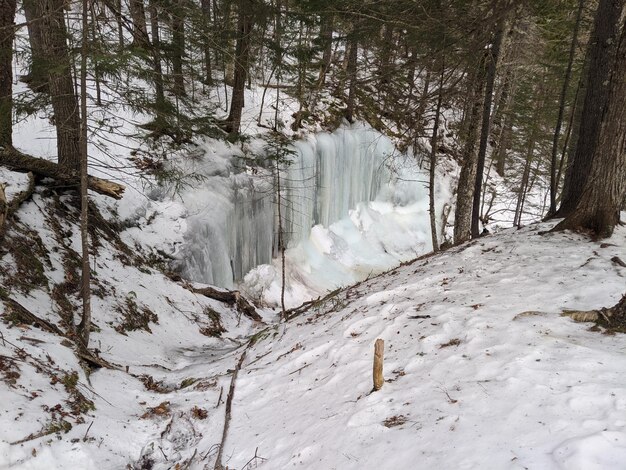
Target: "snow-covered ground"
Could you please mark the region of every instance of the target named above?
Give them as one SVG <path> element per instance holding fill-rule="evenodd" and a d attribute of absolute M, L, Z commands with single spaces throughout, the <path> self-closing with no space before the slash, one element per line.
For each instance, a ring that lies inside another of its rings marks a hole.
<path fill-rule="evenodd" d="M 92 336 L 103 357 L 121 366 L 121 370 L 96 370 L 87 381 L 70 349 L 61 346 L 61 338 L 26 325 L 3 329 L 4 343 L 0 342 L 3 361 L 20 351 L 6 372 L 18 371 L 13 384 L 0 380 L 0 400 L 5 404 L 0 431 L 0 468 L 48 469 L 65 468 L 97 469 L 136 468 L 213 468 L 222 433 L 226 399 L 233 369 L 244 351 L 247 335 L 256 330 L 257 342 L 249 348 L 235 384 L 231 423 L 222 458 L 228 468 L 386 469 L 415 468 L 621 469 L 626 458 L 626 350 L 622 336 L 607 336 L 559 315 L 561 309 L 590 309 L 614 304 L 624 291 L 626 270 L 610 261 L 615 256 L 626 259 L 626 229 L 619 227 L 614 236 L 601 244 L 570 233 L 539 235 L 551 225 L 542 224 L 483 238 L 432 257 L 421 259 L 348 289 L 287 323 L 252 326 L 244 317 L 237 328 L 237 313 L 184 289 L 159 274 L 125 267 L 111 254 L 98 259 L 98 275 L 109 280 L 118 294 L 97 301 L 93 316 L 101 330 Z M 108 322 L 118 321 L 112 307 L 117 299 L 130 297 L 158 314 L 159 324 L 150 323 L 151 333 L 139 330 L 120 336 Z M 77 419 L 64 414 L 71 384 L 63 378 L 73 370 L 78 371 L 77 389 L 96 406 Z M 221 340 L 198 335 L 200 313 L 207 305 L 219 312 L 227 331 Z M 370 394 L 373 347 L 376 338 L 385 340 L 385 386 Z M 53 413 L 72 424 L 72 430 L 12 444 L 41 430 Z M 43 292 L 16 297 L 36 313 L 51 319 Z M 36 216 L 37 198 L 26 206 L 24 215 Z M 140 374 L 152 377 L 149 389 L 137 378 Z M 54 386 L 44 369 L 52 368 Z M 58 264 L 56 253 L 51 255 L 53 267 Z"/>
<path fill-rule="evenodd" d="M 231 432 L 225 452 L 232 468 L 241 468 L 255 453 L 267 459 L 259 468 L 364 469 L 443 468 L 622 469 L 626 460 L 626 350 L 622 336 L 605 336 L 559 315 L 561 309 L 591 309 L 615 304 L 624 292 L 626 270 L 610 261 L 613 256 L 626 256 L 626 230 L 621 227 L 606 247 L 570 233 L 538 235 L 550 226 L 544 224 L 483 239 L 411 264 L 347 290 L 314 311 L 278 328 L 276 337 L 260 342 L 250 356 L 259 360 L 245 365 L 238 381 Z M 370 394 L 373 347 L 376 338 L 385 339 L 385 375 L 387 382 L 381 390 Z"/>
<path fill-rule="evenodd" d="M 192 284 L 167 278 L 152 263 L 158 254 L 185 260 L 188 247 L 205 237 L 194 222 L 213 218 L 218 231 L 233 202 L 227 186 L 198 185 L 175 195 L 155 186 L 127 161 L 129 151 L 143 145 L 131 136 L 148 117 L 112 109 L 112 125 L 120 125 L 124 135 L 91 136 L 91 173 L 126 183 L 126 194 L 119 203 L 91 195 L 103 215 L 121 231 L 119 241 L 102 227 L 95 231 L 94 283 L 92 348 L 115 369 L 99 368 L 87 375 L 69 340 L 21 320 L 7 301 L 0 303 L 0 469 L 213 469 L 221 442 L 232 373 L 246 351 L 235 385 L 231 419 L 221 461 L 231 469 L 426 469 L 435 468 L 623 469 L 626 461 L 626 350 L 621 336 L 607 336 L 559 315 L 562 308 L 587 309 L 613 305 L 624 291 L 626 270 L 610 261 L 614 255 L 626 260 L 626 229 L 622 227 L 602 245 L 570 233 L 538 235 L 552 224 L 541 224 L 503 232 L 403 266 L 339 292 L 298 317 L 281 323 L 273 309 L 261 310 L 265 323 L 253 322 L 233 307 L 192 292 Z M 338 285 L 353 283 L 430 249 L 425 187 L 402 188 L 401 178 L 381 188 L 380 197 L 358 202 L 326 226 L 318 225 L 288 250 L 288 302 L 294 305 Z M 76 203 L 68 192 L 56 199 L 42 188 L 18 210 L 0 247 L 0 297 L 14 300 L 39 317 L 66 331 L 68 310 L 78 310 L 77 279 L 79 245 Z M 203 164 L 204 177 L 245 179 L 252 169 L 234 169 L 233 158 L 262 145 L 260 137 L 273 123 L 276 91 L 268 88 L 261 127 L 255 122 L 261 108 L 262 89 L 247 89 L 242 129 L 251 139 L 235 146 L 212 138 L 198 143 L 193 161 L 186 153 L 169 156 Z M 36 156 L 55 157 L 54 132 L 48 117 L 43 112 L 14 126 L 15 146 Z M 251 272 L 243 287 L 269 303 L 277 303 L 280 265 L 276 260 Z M 318 119 L 297 135 L 288 131 L 297 102 L 283 92 L 278 101 L 280 127 L 293 138 L 316 139 L 308 133 L 326 131 Z M 511 225 L 511 185 L 495 177 L 499 195 L 492 209 L 494 228 Z M 385 340 L 385 386 L 370 394 L 373 345 L 377 337 Z M 454 166 L 441 162 L 437 183 L 437 207 L 453 200 Z M 28 184 L 26 176 L 4 170 L 0 174 L 10 199 Z M 538 188 L 530 195 L 525 223 L 539 214 L 546 188 Z M 201 103 L 209 107 L 224 104 L 223 97 L 213 96 Z"/>

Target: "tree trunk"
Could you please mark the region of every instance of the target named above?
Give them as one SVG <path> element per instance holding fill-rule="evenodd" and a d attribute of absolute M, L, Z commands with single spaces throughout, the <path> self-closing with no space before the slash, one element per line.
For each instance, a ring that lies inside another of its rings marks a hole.
<path fill-rule="evenodd" d="M 558 115 L 554 134 L 551 154 L 550 204 L 548 212 L 548 217 L 555 213 L 557 209 L 556 204 L 556 200 L 558 187 L 557 174 L 557 161 L 558 145 L 560 137 L 564 114 L 566 101 L 566 97 L 570 82 L 578 38 L 578 34 L 585 0 L 580 0 L 578 10 L 571 41 L 568 62 L 564 80 L 560 95 Z"/>
<path fill-rule="evenodd" d="M 461 170 L 457 190 L 457 200 L 454 227 L 454 243 L 458 244 L 469 240 L 471 233 L 471 225 L 473 194 L 476 175 L 477 161 L 477 148 L 479 133 L 480 112 L 483 107 L 484 93 L 483 94 L 486 74 L 486 66 L 487 56 L 483 55 L 473 78 L 470 100 L 471 106 L 466 116 L 466 126 L 463 150 L 461 156 Z"/>
<path fill-rule="evenodd" d="M 496 113 L 496 116 L 493 122 L 493 131 L 498 134 L 495 140 L 495 148 L 491 159 L 495 161 L 496 171 L 500 176 L 504 176 L 506 161 L 506 150 L 509 145 L 512 131 L 512 122 L 511 109 L 515 92 L 514 83 L 515 79 L 512 67 L 508 66 L 505 73 Z"/>
<path fill-rule="evenodd" d="M 111 9 L 115 17 L 117 26 L 118 40 L 119 47 L 121 50 L 124 46 L 124 31 L 122 19 L 122 11 L 121 13 L 122 5 L 122 0 L 112 0 L 112 3 L 109 9 Z M 109 6 L 109 2 L 107 2 L 107 6 Z"/>
<path fill-rule="evenodd" d="M 318 80 L 318 88 L 324 85 L 326 81 L 326 76 L 330 68 L 332 55 L 332 46 L 333 24 L 334 19 L 332 15 L 322 15 L 319 38 L 321 47 L 323 48 L 323 53 Z"/>
<path fill-rule="evenodd" d="M 40 22 L 41 42 L 41 49 L 45 58 L 41 58 L 41 64 L 47 75 L 49 91 L 53 108 L 57 139 L 58 162 L 61 167 L 70 174 L 78 175 L 80 168 L 80 154 L 79 150 L 80 130 L 79 108 L 74 86 L 74 82 L 71 71 L 71 63 L 68 46 L 66 40 L 68 35 L 64 19 L 64 0 L 42 0 L 37 2 L 36 18 L 41 18 Z"/>
<path fill-rule="evenodd" d="M 533 161 L 536 142 L 537 120 L 537 116 L 536 114 L 532 126 L 532 131 L 527 143 L 526 161 L 525 162 L 522 178 L 520 184 L 516 206 L 513 224 L 516 227 L 521 227 L 521 220 L 523 213 L 523 205 L 528 192 L 529 183 L 531 166 Z"/>
<path fill-rule="evenodd" d="M 274 66 L 276 73 L 276 99 L 274 109 L 274 119 L 272 128 L 277 133 L 279 128 L 280 91 L 280 84 L 282 77 L 283 60 L 284 52 L 282 48 L 283 28 L 283 22 L 281 16 L 281 10 L 284 3 L 280 0 L 276 1 L 278 12 L 276 16 L 275 27 L 275 38 L 277 47 L 276 60 Z"/>
<path fill-rule="evenodd" d="M 574 135 L 575 126 L 580 122 L 581 114 L 580 110 L 582 107 L 582 103 L 580 98 L 581 94 L 581 81 L 579 80 L 569 117 L 563 145 L 556 179 L 557 189 L 560 183 L 564 168 L 564 165 L 569 155 L 573 155 L 575 152 L 577 135 Z"/>
<path fill-rule="evenodd" d="M 297 59 L 297 72 L 298 74 L 297 79 L 296 92 L 295 96 L 298 102 L 298 110 L 295 114 L 294 121 L 291 126 L 291 128 L 295 133 L 301 126 L 303 112 L 305 105 L 305 84 L 307 63 L 300 55 Z M 300 20 L 299 25 L 298 41 L 296 47 L 300 51 L 304 45 L 308 43 L 308 39 L 305 34 L 304 29 L 304 22 Z"/>
<path fill-rule="evenodd" d="M 225 84 L 230 85 L 234 84 L 235 67 L 237 47 L 236 42 L 231 39 L 236 35 L 238 30 L 234 31 L 232 16 L 233 16 L 233 6 L 236 0 L 221 0 L 221 11 L 222 9 L 221 21 L 217 27 L 219 28 L 221 43 L 224 80 Z M 237 0 L 240 4 L 243 0 Z M 239 23 L 236 28 L 239 28 Z"/>
<path fill-rule="evenodd" d="M 567 310 L 563 312 L 563 315 L 571 317 L 574 321 L 581 322 L 595 322 L 596 324 L 606 328 L 606 333 L 626 333 L 626 294 L 624 294 L 618 303 L 612 307 L 608 308 L 602 308 L 598 310 L 584 311 L 577 311 Z"/>
<path fill-rule="evenodd" d="M 0 165 L 14 170 L 31 172 L 37 175 L 54 179 L 66 186 L 75 186 L 79 183 L 77 175 L 71 175 L 62 167 L 48 160 L 33 157 L 22 153 L 12 148 L 0 149 Z M 120 200 L 125 189 L 123 185 L 91 176 L 88 180 L 89 189 L 104 195 Z"/>
<path fill-rule="evenodd" d="M 501 21 L 497 26 L 488 56 L 488 67 L 486 79 L 485 95 L 483 106 L 481 133 L 477 161 L 477 168 L 476 172 L 473 199 L 471 226 L 471 234 L 474 239 L 479 236 L 479 228 L 482 184 L 488 140 L 490 132 L 491 114 L 491 106 L 500 50 L 504 34 L 504 21 Z"/>
<path fill-rule="evenodd" d="M 161 60 L 161 47 L 159 25 L 159 19 L 158 8 L 156 4 L 156 0 L 149 0 L 149 10 L 151 29 L 153 57 L 154 79 L 156 102 L 157 121 L 159 118 L 160 114 L 165 104 L 164 87 L 163 80 L 163 76 Z"/>
<path fill-rule="evenodd" d="M 95 6 L 97 5 L 97 1 L 94 0 L 90 6 L 91 18 L 90 26 L 91 36 L 90 40 L 93 45 L 98 44 L 98 38 L 96 29 L 98 21 L 107 22 L 106 11 L 104 7 L 101 8 L 99 14 L 97 14 Z M 102 77 L 101 68 L 99 64 L 99 58 L 100 46 L 95 46 L 99 51 L 93 55 L 93 72 L 96 90 L 96 106 L 102 106 L 102 89 L 101 85 Z"/>
<path fill-rule="evenodd" d="M 0 0 L 0 147 L 10 147 L 12 144 L 12 112 L 13 108 L 12 91 L 12 70 L 14 27 L 14 23 L 16 8 L 16 0 Z"/>
<path fill-rule="evenodd" d="M 438 143 L 439 124 L 443 97 L 443 89 L 445 73 L 445 58 L 442 54 L 438 95 L 435 113 L 433 131 L 431 139 L 431 148 L 429 170 L 429 210 L 430 216 L 431 238 L 434 252 L 438 252 L 440 247 L 438 241 L 436 225 L 435 190 L 435 175 L 437 155 Z"/>
<path fill-rule="evenodd" d="M 201 7 L 203 15 L 204 39 L 204 59 L 205 77 L 204 82 L 208 85 L 212 85 L 212 59 L 211 57 L 213 45 L 211 39 L 211 0 L 201 0 Z"/>
<path fill-rule="evenodd" d="M 89 254 L 89 226 L 88 215 L 89 209 L 88 186 L 88 145 L 87 92 L 87 73 L 88 33 L 89 29 L 88 18 L 88 0 L 82 0 L 82 36 L 80 82 L 81 121 L 80 136 L 80 195 L 81 203 L 80 226 L 82 255 L 81 264 L 81 280 L 82 314 L 81 321 L 76 331 L 86 349 L 89 343 L 91 324 L 91 291 L 90 284 L 91 274 Z"/>
<path fill-rule="evenodd" d="M 609 237 L 620 220 L 620 209 L 626 193 L 626 105 L 626 30 L 626 0 L 601 0 L 595 23 L 596 27 L 613 27 L 614 18 L 600 18 L 604 12 L 610 10 L 605 3 L 614 8 L 619 4 L 619 8 L 613 11 L 621 21 L 621 30 L 613 36 L 614 54 L 608 64 L 603 65 L 606 76 L 596 77 L 594 72 L 590 74 L 588 84 L 589 89 L 606 84 L 607 91 L 604 103 L 598 114 L 601 118 L 597 124 L 587 122 L 589 126 L 597 127 L 597 138 L 593 143 L 590 156 L 591 164 L 590 173 L 579 196 L 576 206 L 562 222 L 557 225 L 556 230 L 568 229 L 585 230 L 600 238 Z M 587 134 L 588 130 L 581 128 L 581 137 Z M 590 146 L 585 141 L 579 148 Z M 595 51 L 601 55 L 603 51 Z M 592 63 L 596 57 L 591 57 Z M 598 77 L 601 81 L 595 82 Z"/>
<path fill-rule="evenodd" d="M 174 79 L 173 93 L 177 96 L 186 96 L 184 81 L 183 68 L 183 59 L 185 52 L 185 43 L 184 26 L 185 12 L 182 0 L 178 0 L 175 4 L 176 10 L 171 12 L 172 18 L 172 68 Z"/>
<path fill-rule="evenodd" d="M 393 44 L 393 26 L 390 24 L 383 24 L 383 34 L 381 50 L 380 51 L 379 64 L 378 89 L 379 97 L 387 94 L 390 82 L 390 78 L 392 73 L 392 65 L 395 61 L 394 54 L 395 44 Z"/>
<path fill-rule="evenodd" d="M 148 39 L 144 1 L 142 0 L 130 0 L 129 5 L 129 9 L 132 22 L 132 28 L 133 44 L 136 46 L 144 46 L 148 43 Z"/>
<path fill-rule="evenodd" d="M 615 57 L 619 36 L 624 0 L 603 0 L 599 2 L 594 22 L 594 29 L 589 42 L 588 58 L 589 62 L 587 74 L 587 86 L 576 143 L 576 152 L 573 159 L 567 166 L 561 206 L 555 216 L 560 217 L 565 217 L 571 214 L 577 206 L 591 171 L 593 160 L 597 154 L 595 151 L 604 111 L 606 107 L 609 93 L 609 78 L 615 62 Z"/>
<path fill-rule="evenodd" d="M 417 136 L 422 136 L 426 122 L 425 116 L 426 106 L 428 102 L 428 97 L 430 92 L 431 72 L 431 67 L 427 67 L 426 74 L 423 84 L 422 92 L 421 92 L 417 108 L 415 115 L 416 121 L 416 132 Z"/>
<path fill-rule="evenodd" d="M 226 129 L 231 138 L 235 137 L 239 134 L 242 112 L 245 102 L 244 95 L 249 65 L 249 58 L 251 34 L 253 25 L 252 0 L 239 0 L 238 21 L 238 35 L 236 45 L 235 59 L 234 78 L 230 110 L 229 115 L 226 121 Z"/>
<path fill-rule="evenodd" d="M 408 90 L 406 96 L 406 108 L 409 109 L 411 108 L 413 97 L 413 93 L 415 89 L 415 78 L 417 74 L 417 69 L 418 65 L 417 58 L 417 50 L 414 45 L 410 50 L 410 55 L 406 63 L 406 66 L 408 70 L 407 76 L 407 80 Z M 411 128 L 414 123 L 411 118 L 408 123 Z"/>
<path fill-rule="evenodd" d="M 46 55 L 43 46 L 43 38 L 41 17 L 43 10 L 43 4 L 35 0 L 23 0 L 23 6 L 28 32 L 29 43 L 31 51 L 31 58 L 29 74 L 21 79 L 30 86 L 33 91 L 42 92 L 48 91 L 47 88 L 48 76 L 45 64 L 45 59 Z"/>
<path fill-rule="evenodd" d="M 278 219 L 278 247 L 280 252 L 281 258 L 281 318 L 285 319 L 286 312 L 285 305 L 285 298 L 286 280 L 285 245 L 282 210 L 281 187 L 280 162 L 278 158 L 275 162 L 276 182 L 277 213 Z"/>

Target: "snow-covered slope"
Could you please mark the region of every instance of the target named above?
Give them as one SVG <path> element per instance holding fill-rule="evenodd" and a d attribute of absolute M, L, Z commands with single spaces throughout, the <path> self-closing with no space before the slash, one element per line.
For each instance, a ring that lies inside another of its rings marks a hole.
<path fill-rule="evenodd" d="M 626 270 L 610 261 L 613 256 L 626 257 L 626 230 L 622 227 L 606 246 L 572 234 L 537 234 L 549 227 L 544 224 L 483 239 L 403 267 L 340 293 L 320 308 L 281 327 L 276 337 L 259 343 L 251 356 L 259 359 L 244 366 L 235 396 L 233 422 L 226 450 L 231 468 L 239 468 L 256 453 L 267 459 L 259 468 L 359 469 L 504 468 L 622 469 L 626 460 L 626 350 L 623 336 L 605 336 L 559 315 L 562 308 L 585 309 L 614 305 L 624 292 Z M 370 394 L 373 347 L 376 338 L 385 339 L 385 376 L 387 381 L 382 390 Z"/>
<path fill-rule="evenodd" d="M 2 329 L 4 342 L 0 341 L 3 364 L 0 394 L 3 405 L 0 432 L 0 468 L 48 469 L 187 468 L 213 468 L 221 438 L 232 372 L 245 349 L 247 354 L 235 384 L 231 423 L 223 451 L 223 462 L 228 468 L 379 469 L 418 469 L 443 468 L 622 469 L 626 456 L 626 349 L 622 336 L 607 336 L 559 315 L 562 308 L 585 309 L 613 305 L 624 291 L 626 270 L 610 260 L 616 256 L 626 260 L 626 228 L 619 228 L 613 238 L 601 244 L 570 233 L 539 235 L 551 225 L 542 224 L 491 236 L 406 265 L 334 295 L 288 322 L 250 329 L 251 324 L 219 304 L 192 293 L 154 271 L 121 268 L 115 249 L 105 243 L 98 261 L 98 275 L 110 281 L 118 294 L 97 301 L 94 317 L 101 330 L 92 336 L 103 357 L 119 365 L 121 370 L 96 369 L 87 381 L 72 351 L 62 345 L 62 339 L 26 324 Z M 120 316 L 112 311 L 117 301 L 128 297 L 158 313 L 159 323 L 123 336 L 113 330 Z M 373 347 L 376 338 L 385 339 L 385 386 L 370 394 Z M 15 297 L 44 318 L 55 321 L 45 289 Z M 198 315 L 208 307 L 218 311 L 227 330 L 221 339 L 198 335 L 200 327 L 211 326 Z M 96 406 L 77 416 L 67 415 L 75 389 Z M 65 419 L 73 428 L 14 443 Z M 41 201 L 37 196 L 22 212 L 33 224 Z M 256 342 L 246 350 L 247 336 L 256 330 Z M 51 266 L 59 265 L 58 254 L 51 250 Z M 45 269 L 46 277 L 55 280 L 55 269 Z"/>
<path fill-rule="evenodd" d="M 130 463 L 149 460 L 150 453 L 157 448 L 150 442 L 163 438 L 164 413 L 150 410 L 168 400 L 167 415 L 174 413 L 178 418 L 169 431 L 176 437 L 190 426 L 194 431 L 183 444 L 177 441 L 173 446 L 188 448 L 191 442 L 209 448 L 221 434 L 219 421 L 205 421 L 204 408 L 213 408 L 229 379 L 223 365 L 251 331 L 251 321 L 229 306 L 193 292 L 183 283 L 176 283 L 154 268 L 141 250 L 126 246 L 92 216 L 93 263 L 92 328 L 90 346 L 95 355 L 112 364 L 114 369 L 100 368 L 85 374 L 94 365 L 78 360 L 68 322 L 79 311 L 78 274 L 80 245 L 77 226 L 77 202 L 68 196 L 42 195 L 39 190 L 31 200 L 23 204 L 4 235 L 0 249 L 0 441 L 0 468 L 67 469 L 123 468 Z M 23 308 L 51 326 L 35 325 L 19 311 Z M 214 356 L 226 358 L 223 362 L 211 363 Z M 16 183 L 17 176 L 4 174 Z M 49 332 L 56 328 L 66 335 Z"/>

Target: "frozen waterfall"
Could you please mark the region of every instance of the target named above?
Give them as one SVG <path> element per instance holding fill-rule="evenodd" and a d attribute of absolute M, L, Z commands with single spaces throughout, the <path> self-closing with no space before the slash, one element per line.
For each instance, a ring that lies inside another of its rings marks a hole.
<path fill-rule="evenodd" d="M 289 280 L 295 285 L 319 285 L 319 289 L 330 288 L 335 284 L 359 279 L 372 272 L 391 267 L 399 261 L 414 257 L 430 249 L 425 176 L 417 169 L 413 159 L 398 154 L 390 140 L 368 126 L 357 124 L 343 127 L 332 133 L 320 133 L 294 143 L 289 163 L 281 172 L 281 192 L 283 227 L 288 248 Z M 180 257 L 183 274 L 189 279 L 230 288 L 244 280 L 244 286 L 252 295 L 265 296 L 277 276 L 277 268 L 271 265 L 277 253 L 277 217 L 275 188 L 268 174 L 254 174 L 248 171 L 235 172 L 234 160 L 215 155 L 206 157 L 195 170 L 206 176 L 201 189 L 194 189 L 183 197 L 188 208 L 186 242 Z M 316 269 L 323 273 L 328 285 L 315 278 Z"/>

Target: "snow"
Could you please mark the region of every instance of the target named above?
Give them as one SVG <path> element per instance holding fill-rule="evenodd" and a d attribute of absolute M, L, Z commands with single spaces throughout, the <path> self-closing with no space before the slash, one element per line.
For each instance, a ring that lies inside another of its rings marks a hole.
<path fill-rule="evenodd" d="M 626 365 L 623 339 L 587 331 L 587 327 L 559 316 L 562 308 L 591 309 L 616 303 L 624 289 L 624 270 L 611 263 L 610 257 L 625 255 L 623 227 L 610 242 L 618 245 L 605 248 L 572 234 L 537 235 L 546 224 L 491 237 L 409 265 L 345 291 L 318 311 L 281 327 L 279 337 L 258 344 L 253 351 L 262 360 L 239 375 L 231 431 L 226 452 L 231 468 L 240 468 L 255 452 L 268 460 L 258 468 L 317 468 L 340 469 L 413 468 L 536 468 L 599 469 L 622 468 L 626 452 Z M 381 391 L 370 394 L 374 339 L 384 338 L 386 383 Z M 388 428 L 382 423 L 393 417 L 404 416 L 405 424 Z"/>
<path fill-rule="evenodd" d="M 340 292 L 317 308 L 286 323 L 270 323 L 248 352 L 236 382 L 231 424 L 224 451 L 224 465 L 240 469 L 256 455 L 251 468 L 305 468 L 352 469 L 403 468 L 472 468 L 621 469 L 626 455 L 626 350 L 621 336 L 605 336 L 558 314 L 563 309 L 590 309 L 615 304 L 624 289 L 624 269 L 610 261 L 615 256 L 626 258 L 626 228 L 620 227 L 606 245 L 569 233 L 539 235 L 552 224 L 538 224 L 488 237 L 412 262 Z M 253 326 L 214 301 L 193 294 L 154 271 L 143 272 L 117 261 L 112 247 L 105 246 L 98 260 L 98 276 L 111 282 L 117 294 L 94 301 L 94 317 L 101 330 L 92 339 L 107 360 L 128 367 L 130 372 L 98 369 L 86 380 L 71 350 L 61 345 L 59 338 L 32 327 L 3 328 L 2 355 L 11 356 L 21 336 L 45 342 L 20 341 L 24 350 L 43 361 L 48 354 L 61 371 L 78 370 L 80 390 L 97 406 L 66 434 L 54 434 L 15 445 L 9 444 L 40 430 L 46 419 L 40 407 L 66 401 L 64 387 L 51 384 L 32 359 L 22 361 L 16 390 L 0 380 L 0 400 L 12 406 L 2 411 L 1 420 L 12 425 L 0 428 L 0 468 L 39 469 L 112 469 L 151 461 L 157 470 L 188 463 L 190 469 L 213 468 L 224 419 L 224 403 L 232 372 Z M 113 331 L 115 302 L 130 295 L 159 314 L 159 324 L 150 323 L 151 333 L 136 331 L 124 336 Z M 228 330 L 221 339 L 198 335 L 199 313 L 206 304 L 219 311 Z M 370 394 L 373 345 L 376 338 L 385 339 L 385 386 Z M 45 235 L 44 221 L 36 222 L 42 202 L 38 196 L 23 208 L 23 218 Z M 45 292 L 17 298 L 39 315 L 47 316 Z M 166 393 L 146 389 L 137 377 L 150 374 Z M 169 402 L 169 412 L 141 417 L 162 402 Z M 205 420 L 193 416 L 194 406 L 207 411 Z M 58 265 L 58 254 L 51 250 L 52 265 Z M 26 392 L 35 390 L 39 397 L 31 399 Z M 185 379 L 195 380 L 182 389 Z"/>
<path fill-rule="evenodd" d="M 552 224 L 540 224 L 503 232 L 397 268 L 374 278 L 381 271 L 430 250 L 425 191 L 419 171 L 403 166 L 393 168 L 368 201 L 354 199 L 323 224 L 312 224 L 287 251 L 288 303 L 292 305 L 339 285 L 370 279 L 344 291 L 303 316 L 282 324 L 271 309 L 261 311 L 268 325 L 255 325 L 228 306 L 197 295 L 153 269 L 133 266 L 106 240 L 94 260 L 96 277 L 106 285 L 108 295 L 93 298 L 94 320 L 99 330 L 92 333 L 92 344 L 105 359 L 121 366 L 121 370 L 98 370 L 86 377 L 73 351 L 58 337 L 34 327 L 1 325 L 0 358 L 20 358 L 8 370 L 20 372 L 15 384 L 0 381 L 0 468 L 33 469 L 115 469 L 152 463 L 155 470 L 187 465 L 191 469 L 213 468 L 223 429 L 225 401 L 233 369 L 250 335 L 265 330 L 249 352 L 236 382 L 232 419 L 224 451 L 224 464 L 232 468 L 311 468 L 462 468 L 621 469 L 626 456 L 626 352 L 621 336 L 606 336 L 558 315 L 562 308 L 587 309 L 613 305 L 624 291 L 624 269 L 610 261 L 614 255 L 626 260 L 626 229 L 619 227 L 606 246 L 569 233 L 538 235 Z M 235 212 L 231 190 L 235 186 L 243 198 L 249 194 L 248 172 L 235 170 L 231 158 L 242 150 L 209 140 L 201 147 L 211 158 L 187 159 L 191 168 L 211 177 L 203 189 L 188 190 L 182 198 L 141 186 L 135 174 L 121 178 L 130 185 L 122 201 L 113 203 L 98 195 L 91 195 L 105 215 L 125 223 L 121 238 L 134 250 L 182 257 L 190 243 L 205 244 L 208 236 L 195 223 L 211 219 L 217 228 Z M 37 194 L 18 211 L 19 221 L 37 232 L 51 256 L 44 273 L 50 284 L 64 282 L 63 246 L 49 226 L 49 199 Z M 71 397 L 61 382 L 51 382 L 74 371 L 79 372 L 78 390 L 96 406 L 81 417 L 63 416 L 73 429 L 11 444 L 47 428 L 56 404 L 65 409 Z M 0 263 L 9 270 L 4 282 L 12 297 L 37 315 L 54 323 L 60 319 L 49 290 L 37 288 L 26 294 L 15 291 L 10 282 L 14 260 L 9 252 Z M 271 305 L 279 299 L 280 269 L 276 261 L 258 266 L 248 274 L 242 287 Z M 158 324 L 122 335 L 114 330 L 121 320 L 118 308 L 130 299 L 158 314 Z M 381 391 L 370 394 L 373 345 L 376 338 L 385 339 L 385 385 Z M 442 205 L 451 199 L 454 169 L 441 166 L 437 187 L 438 221 Z M 212 326 L 206 308 L 216 311 L 227 331 L 219 339 L 203 336 L 200 329 Z M 21 174 L 3 171 L 9 198 L 24 188 L 28 180 Z M 16 138 L 22 149 L 45 154 L 45 149 L 25 130 Z M 61 224 L 71 235 L 62 243 L 79 253 L 76 218 Z M 149 390 L 139 377 L 148 376 L 160 386 Z M 149 411 L 168 401 L 169 410 L 160 415 Z M 194 415 L 194 406 L 208 413 L 204 420 Z M 263 145 L 254 140 L 248 145 L 258 152 Z M 209 244 L 212 251 L 228 255 L 226 250 Z"/>
<path fill-rule="evenodd" d="M 241 289 L 269 306 L 279 303 L 281 264 L 273 258 L 275 209 L 266 173 L 256 175 L 237 159 L 264 152 L 263 128 L 255 123 L 260 108 L 261 88 L 247 89 L 242 130 L 252 138 L 240 147 L 207 138 L 193 159 L 179 153 L 169 157 L 186 176 L 203 175 L 202 182 L 177 194 L 172 188 L 154 186 L 127 162 L 128 149 L 141 146 L 132 136 L 145 117 L 114 108 L 108 118 L 126 134 L 107 141 L 91 136 L 92 173 L 127 184 L 125 196 L 119 203 L 91 194 L 104 216 L 122 224 L 121 238 L 132 252 L 124 253 L 103 235 L 93 260 L 94 284 L 103 292 L 94 296 L 91 347 L 120 369 L 97 369 L 88 376 L 66 340 L 33 326 L 0 322 L 0 469 L 214 468 L 224 424 L 225 404 L 233 370 L 253 333 L 256 337 L 236 381 L 231 423 L 223 454 L 228 468 L 383 469 L 477 468 L 490 469 L 623 469 L 626 456 L 626 350 L 622 336 L 604 335 L 559 315 L 562 309 L 591 309 L 615 304 L 624 291 L 626 270 L 610 260 L 615 256 L 626 259 L 626 227 L 602 244 L 571 233 L 544 234 L 554 223 L 536 224 L 490 236 L 411 262 L 431 249 L 424 173 L 412 165 L 413 156 L 399 156 L 390 141 L 361 123 L 328 133 L 312 122 L 295 143 L 296 161 L 285 171 L 288 197 L 287 303 L 290 307 L 340 286 L 352 285 L 292 321 L 280 322 L 271 307 L 260 311 L 266 324 L 254 323 L 229 306 L 192 292 L 187 281 L 175 282 L 131 254 L 159 254 L 176 258 L 190 279 L 230 286 L 245 276 Z M 38 191 L 19 211 L 7 237 L 18 228 L 34 230 L 50 258 L 41 265 L 46 283 L 23 293 L 17 285 L 16 253 L 4 250 L 0 262 L 3 289 L 34 314 L 58 326 L 61 316 L 51 288 L 66 281 L 66 258 L 80 251 L 76 213 L 60 218 L 48 197 Z M 55 155 L 54 129 L 43 112 L 15 125 L 15 146 L 32 154 L 51 158 Z M 452 201 L 455 167 L 442 160 L 438 168 L 436 203 L 439 234 L 450 231 L 441 218 L 444 205 Z M 509 182 L 492 177 L 498 194 L 491 211 L 494 228 L 510 226 L 512 202 Z M 155 313 L 146 330 L 117 332 L 129 302 Z M 376 338 L 385 340 L 385 386 L 370 394 L 373 347 Z M 26 175 L 0 169 L 9 200 L 26 187 Z M 525 224 L 538 217 L 546 195 L 540 180 L 529 197 Z M 278 105 L 278 127 L 286 130 L 297 105 L 284 92 Z M 262 125 L 273 126 L 276 90 L 268 88 Z M 78 391 L 96 407 L 75 415 L 70 409 Z M 219 338 L 205 335 L 217 316 L 226 331 Z M 35 436 L 65 421 L 72 429 Z M 79 374 L 75 388 L 65 385 L 72 372 Z M 25 85 L 16 80 L 15 93 L 25 92 Z M 315 185 L 288 185 L 314 178 Z M 62 232 L 54 232 L 51 221 L 58 219 Z M 8 307 L 1 303 L 3 321 Z M 69 296 L 75 308 L 80 299 Z"/>

